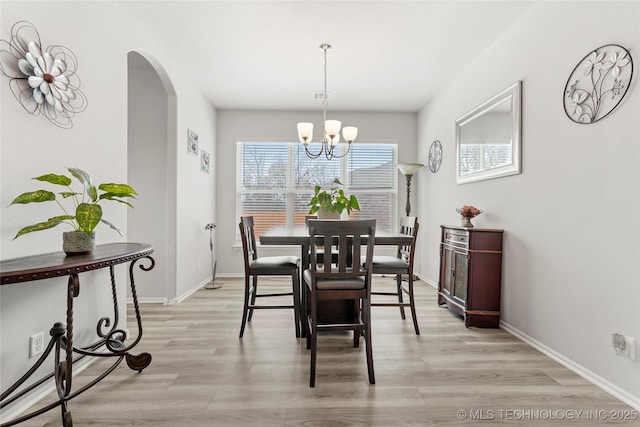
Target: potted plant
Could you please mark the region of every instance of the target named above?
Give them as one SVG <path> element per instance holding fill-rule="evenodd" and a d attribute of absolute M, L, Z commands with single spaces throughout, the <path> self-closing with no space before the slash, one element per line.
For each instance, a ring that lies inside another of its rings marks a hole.
<path fill-rule="evenodd" d="M 343 185 L 339 179 L 335 178 L 331 185 L 330 190 L 322 190 L 321 185 L 316 185 L 314 189 L 314 195 L 308 204 L 310 207 L 308 214 L 318 214 L 318 218 L 338 218 L 345 209 L 348 215 L 353 210 L 360 210 L 359 203 L 355 195 L 347 196 L 342 188 Z"/>
<path fill-rule="evenodd" d="M 461 208 L 457 208 L 456 211 L 461 215 L 460 222 L 462 227 L 473 227 L 473 224 L 471 223 L 471 219 L 481 214 L 483 211 L 471 205 L 465 205 Z"/>
<path fill-rule="evenodd" d="M 74 230 L 63 233 L 63 249 L 68 254 L 84 254 L 93 252 L 95 237 L 94 228 L 101 222 L 115 230 L 122 236 L 122 232 L 111 223 L 102 218 L 102 208 L 99 204 L 104 201 L 115 201 L 133 207 L 125 198 L 135 198 L 136 193 L 134 189 L 126 184 L 105 183 L 95 186 L 89 174 L 77 168 L 67 168 L 71 175 L 77 179 L 84 187 L 81 193 L 71 189 L 72 179 L 65 175 L 47 174 L 32 179 L 56 185 L 65 187 L 69 190 L 57 193 L 62 199 L 71 201 L 73 210 L 67 210 L 54 193 L 43 189 L 24 193 L 16 197 L 9 205 L 36 203 L 55 201 L 60 207 L 64 214 L 50 218 L 46 221 L 22 228 L 16 235 L 14 239 L 31 232 L 52 228 L 60 224 L 69 224 Z M 103 191 L 99 195 L 99 190 Z"/>

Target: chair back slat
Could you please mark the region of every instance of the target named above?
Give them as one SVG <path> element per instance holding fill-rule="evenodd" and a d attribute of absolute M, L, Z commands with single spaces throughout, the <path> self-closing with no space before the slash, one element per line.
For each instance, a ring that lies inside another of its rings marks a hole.
<path fill-rule="evenodd" d="M 370 276 L 373 252 L 375 241 L 375 220 L 349 220 L 345 221 L 333 220 L 309 220 L 309 228 L 311 255 L 311 271 L 315 277 L 324 279 L 329 278 L 350 278 Z M 317 258 L 316 256 L 318 248 L 324 248 L 325 253 L 330 253 L 334 248 L 338 250 L 337 264 L 325 261 L 322 268 L 318 268 Z M 359 261 L 363 252 L 363 246 L 366 247 L 366 261 L 363 265 Z"/>
<path fill-rule="evenodd" d="M 239 224 L 240 231 L 243 248 L 244 259 L 245 263 L 245 267 L 249 268 L 248 267 L 251 262 L 257 258 L 256 243 L 254 227 L 254 221 L 253 216 L 249 216 L 245 217 L 241 217 L 241 220 Z"/>
<path fill-rule="evenodd" d="M 416 242 L 419 226 L 418 222 L 417 217 L 408 217 L 400 217 L 400 233 L 407 235 L 411 235 L 413 238 L 412 244 L 398 245 L 398 257 L 408 263 L 412 261 L 415 250 Z"/>

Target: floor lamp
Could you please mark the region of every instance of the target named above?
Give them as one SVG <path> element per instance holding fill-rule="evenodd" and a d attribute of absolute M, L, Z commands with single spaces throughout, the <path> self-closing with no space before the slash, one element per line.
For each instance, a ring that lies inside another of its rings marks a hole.
<path fill-rule="evenodd" d="M 406 216 L 410 216 L 411 210 L 410 199 L 410 195 L 411 181 L 413 176 L 420 168 L 424 166 L 423 164 L 415 163 L 405 163 L 403 164 L 398 164 L 398 168 L 403 175 L 405 176 L 406 180 L 407 195 L 405 208 Z M 414 280 L 419 280 L 418 276 L 414 274 Z M 405 275 L 403 275 L 402 280 L 406 281 Z"/>
<path fill-rule="evenodd" d="M 411 210 L 410 199 L 410 195 L 411 181 L 413 176 L 420 168 L 424 166 L 423 164 L 415 163 L 406 163 L 402 164 L 398 164 L 398 168 L 403 175 L 405 176 L 406 180 L 407 194 L 405 210 L 406 212 L 406 216 L 410 216 Z"/>
<path fill-rule="evenodd" d="M 213 259 L 213 231 L 216 227 L 216 224 L 210 223 L 205 226 L 205 230 L 209 231 L 210 240 L 209 245 L 211 253 L 212 273 L 212 277 L 211 281 L 206 284 L 204 289 L 218 289 L 222 287 L 222 284 L 218 283 L 215 283 L 215 277 L 216 273 L 217 261 Z"/>

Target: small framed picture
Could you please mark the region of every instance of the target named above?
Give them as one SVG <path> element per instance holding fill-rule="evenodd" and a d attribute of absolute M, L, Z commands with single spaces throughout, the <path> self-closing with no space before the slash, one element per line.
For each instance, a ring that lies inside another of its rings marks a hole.
<path fill-rule="evenodd" d="M 201 150 L 201 171 L 207 173 L 209 173 L 210 169 L 210 155 L 207 151 Z"/>
<path fill-rule="evenodd" d="M 189 154 L 196 155 L 197 157 L 198 151 L 198 135 L 193 131 L 189 129 L 188 128 L 187 145 L 187 151 Z"/>

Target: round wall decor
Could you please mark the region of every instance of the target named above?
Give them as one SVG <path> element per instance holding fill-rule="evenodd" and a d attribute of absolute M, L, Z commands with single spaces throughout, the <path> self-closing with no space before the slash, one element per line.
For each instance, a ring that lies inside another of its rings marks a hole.
<path fill-rule="evenodd" d="M 431 145 L 428 156 L 429 169 L 432 173 L 436 173 L 439 169 L 442 159 L 442 147 L 440 141 L 435 140 Z"/>
<path fill-rule="evenodd" d="M 568 117 L 576 123 L 585 124 L 593 123 L 605 117 L 619 105 L 628 90 L 633 72 L 633 65 L 631 56 L 627 49 L 619 45 L 611 44 L 600 47 L 589 53 L 578 63 L 569 77 L 565 87 L 563 101 L 565 111 Z"/>
<path fill-rule="evenodd" d="M 12 26 L 10 40 L 0 40 L 0 73 L 10 79 L 9 86 L 13 94 L 17 100 L 27 112 L 35 116 L 42 115 L 56 126 L 67 129 L 73 126 L 72 120 L 75 114 L 84 110 L 87 106 L 87 99 L 79 88 L 80 80 L 76 72 L 78 65 L 76 57 L 70 49 L 60 45 L 43 46 L 37 29 L 32 23 L 25 21 L 19 21 Z"/>

